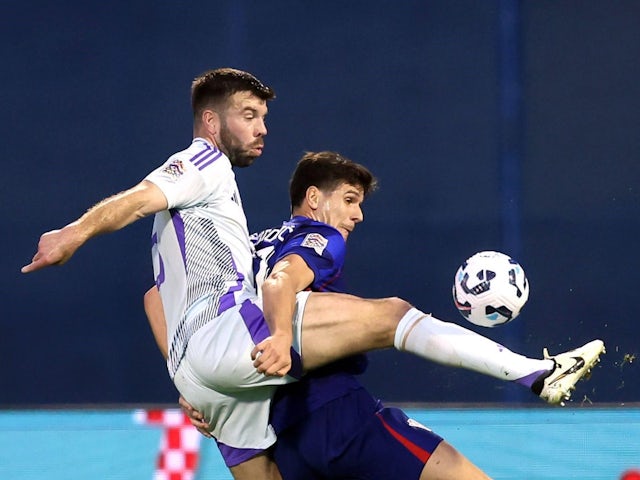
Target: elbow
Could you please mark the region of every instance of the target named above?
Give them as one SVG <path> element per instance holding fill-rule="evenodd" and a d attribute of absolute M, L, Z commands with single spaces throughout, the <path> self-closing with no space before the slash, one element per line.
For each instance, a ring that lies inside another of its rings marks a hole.
<path fill-rule="evenodd" d="M 262 286 L 262 295 L 263 299 L 272 298 L 276 298 L 281 299 L 290 296 L 295 296 L 296 292 L 294 285 L 290 282 L 288 276 L 280 272 L 276 272 L 268 277 L 264 282 Z"/>
<path fill-rule="evenodd" d="M 263 298 L 266 298 L 274 294 L 278 289 L 277 282 L 276 282 L 270 277 L 266 279 L 262 285 L 261 289 L 261 293 Z"/>

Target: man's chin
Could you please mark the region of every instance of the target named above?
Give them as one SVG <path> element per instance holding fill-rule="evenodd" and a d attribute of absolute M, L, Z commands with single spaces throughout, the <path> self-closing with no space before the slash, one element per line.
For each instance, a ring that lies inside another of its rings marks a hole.
<path fill-rule="evenodd" d="M 238 157 L 233 159 L 231 162 L 234 167 L 244 168 L 252 165 L 257 157 L 258 156 L 241 156 L 243 157 Z"/>

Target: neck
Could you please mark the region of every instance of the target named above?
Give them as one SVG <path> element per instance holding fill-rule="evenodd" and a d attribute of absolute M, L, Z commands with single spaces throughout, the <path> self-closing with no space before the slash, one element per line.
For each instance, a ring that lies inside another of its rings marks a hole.
<path fill-rule="evenodd" d="M 315 213 L 312 209 L 308 208 L 301 207 L 297 207 L 292 210 L 292 217 L 296 216 L 300 216 L 309 218 L 317 221 L 318 219 L 315 214 Z"/>
<path fill-rule="evenodd" d="M 215 139 L 211 134 L 206 131 L 203 131 L 203 129 L 194 129 L 193 134 L 193 138 L 201 138 L 207 141 L 217 148 L 220 149 Z"/>

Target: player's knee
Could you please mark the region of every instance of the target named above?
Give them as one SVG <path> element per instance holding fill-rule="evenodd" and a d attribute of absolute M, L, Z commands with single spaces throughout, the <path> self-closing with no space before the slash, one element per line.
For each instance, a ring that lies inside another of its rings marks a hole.
<path fill-rule="evenodd" d="M 387 342 L 391 342 L 389 346 L 393 346 L 393 340 L 398 324 L 402 318 L 412 307 L 410 303 L 398 297 L 390 297 L 376 300 L 374 305 L 375 315 L 372 315 L 373 325 L 370 325 L 370 332 L 375 332 L 379 335 L 386 338 Z"/>
<path fill-rule="evenodd" d="M 392 303 L 393 307 L 396 311 L 398 315 L 402 316 L 413 307 L 408 301 L 398 297 L 391 297 L 389 299 Z"/>
<path fill-rule="evenodd" d="M 412 307 L 410 303 L 403 299 L 398 297 L 389 297 L 383 300 L 385 303 L 386 317 L 390 325 L 395 329 L 395 328 L 400 320 Z"/>

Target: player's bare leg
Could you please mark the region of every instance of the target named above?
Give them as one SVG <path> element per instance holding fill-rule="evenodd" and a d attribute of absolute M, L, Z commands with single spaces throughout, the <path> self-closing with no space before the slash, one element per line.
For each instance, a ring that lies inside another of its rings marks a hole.
<path fill-rule="evenodd" d="M 502 379 L 514 381 L 527 375 L 536 377 L 553 369 L 553 361 L 532 359 L 512 352 L 500 344 L 453 323 L 441 321 L 415 308 L 400 298 L 366 299 L 350 295 L 327 293 L 311 293 L 306 303 L 302 331 L 302 350 L 305 369 L 313 369 L 339 358 L 352 354 L 393 347 L 441 364 L 472 370 Z"/>
<path fill-rule="evenodd" d="M 400 319 L 412 308 L 410 304 L 398 298 L 374 299 L 364 299 L 352 295 L 329 293 L 311 293 L 305 305 L 301 341 L 305 369 L 310 370 L 352 354 L 393 347 L 395 332 Z"/>
<path fill-rule="evenodd" d="M 399 298 L 365 299 L 351 295 L 313 292 L 307 298 L 302 325 L 302 348 L 304 368 L 309 370 L 352 354 L 394 347 L 401 351 L 406 351 L 440 364 L 471 370 L 503 380 L 515 382 L 529 388 L 559 369 L 562 365 L 550 357 L 535 359 L 518 354 L 496 342 L 454 323 L 441 321 L 415 308 L 407 302 Z M 582 360 L 560 395 L 541 397 L 550 403 L 560 403 L 561 399 L 567 399 L 576 382 L 585 376 L 604 350 L 603 342 L 596 340 L 576 350 Z"/>
<path fill-rule="evenodd" d="M 229 468 L 235 480 L 254 480 L 258 479 L 271 480 L 283 480 L 275 463 L 265 452 L 264 454 L 260 454 L 236 466 Z"/>
<path fill-rule="evenodd" d="M 553 367 L 553 361 L 530 359 L 514 353 L 500 344 L 453 323 L 441 321 L 420 311 L 404 300 L 394 297 L 383 299 L 365 299 L 350 295 L 327 293 L 311 293 L 306 303 L 302 331 L 302 347 L 304 367 L 309 370 L 351 354 L 395 347 L 399 350 L 409 352 L 440 364 L 472 370 L 498 378 L 512 381 L 530 375 L 536 378 L 542 373 L 548 373 Z"/>
<path fill-rule="evenodd" d="M 420 476 L 420 480 L 491 480 L 488 476 L 453 447 L 444 440 L 438 446 L 427 462 Z"/>

